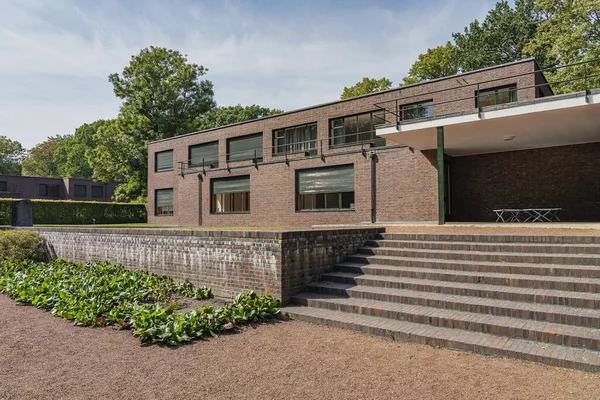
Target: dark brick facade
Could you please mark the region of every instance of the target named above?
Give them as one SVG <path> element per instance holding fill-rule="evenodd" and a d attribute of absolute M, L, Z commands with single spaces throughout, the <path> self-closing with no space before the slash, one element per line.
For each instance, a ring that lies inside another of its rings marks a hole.
<path fill-rule="evenodd" d="M 66 178 L 50 178 L 7 175 L 0 175 L 0 183 L 3 187 L 5 182 L 6 190 L 0 192 L 0 198 L 44 199 L 49 200 L 68 200 L 91 201 L 111 201 L 116 187 L 119 184 L 115 182 L 106 183 L 93 181 L 88 179 Z M 40 184 L 53 185 L 58 185 L 59 189 L 58 196 L 40 195 Z M 86 196 L 82 197 L 75 196 L 75 185 L 86 185 Z M 92 197 L 92 187 L 103 186 L 103 193 L 102 197 Z"/>
<path fill-rule="evenodd" d="M 435 115 L 453 112 L 472 111 L 475 107 L 474 97 L 476 86 L 465 85 L 522 74 L 518 77 L 480 84 L 481 89 L 515 83 L 521 89 L 518 93 L 519 101 L 535 99 L 535 88 L 528 88 L 535 84 L 535 61 L 526 61 L 460 75 L 443 79 L 291 112 L 254 121 L 182 136 L 149 144 L 149 166 L 148 189 L 149 223 L 188 226 L 297 226 L 319 224 L 370 223 L 373 210 L 377 221 L 437 221 L 437 174 L 434 151 L 421 152 L 387 141 L 387 147 L 369 149 L 363 154 L 361 145 L 341 148 L 330 148 L 328 144 L 330 119 L 378 110 L 374 104 L 404 97 L 411 97 L 399 103 L 406 104 L 428 100 L 436 102 L 460 98 L 468 99 L 434 106 Z M 345 164 L 354 164 L 355 210 L 296 212 L 296 195 L 295 174 L 298 169 Z M 251 211 L 246 214 L 210 214 L 210 179 L 250 174 Z M 318 156 L 290 155 L 286 164 L 284 156 L 274 155 L 272 151 L 273 130 L 316 122 L 319 143 Z M 258 132 L 263 132 L 263 162 L 254 167 L 249 161 L 230 163 L 231 171 L 226 170 L 226 139 Z M 219 168 L 197 176 L 198 169 L 181 171 L 178 162 L 187 162 L 190 145 L 219 141 Z M 154 216 L 155 189 L 174 188 L 174 216 Z M 154 172 L 155 152 L 173 150 L 174 171 Z M 375 153 L 375 181 L 372 182 L 371 153 Z M 420 94 L 456 87 L 456 89 L 427 95 Z M 388 115 L 388 122 L 392 122 L 393 115 Z"/>
<path fill-rule="evenodd" d="M 293 231 L 210 231 L 90 228 L 31 228 L 46 237 L 53 256 L 64 258 L 75 262 L 104 261 L 119 263 L 134 270 L 141 269 L 158 274 L 170 276 L 179 281 L 187 279 L 197 285 L 208 285 L 217 296 L 230 298 L 243 291 L 252 290 L 261 293 L 267 291 L 285 303 L 291 296 L 303 290 L 304 286 L 314 281 L 366 242 L 382 232 L 381 228 Z"/>
<path fill-rule="evenodd" d="M 600 143 L 544 148 L 461 157 L 451 160 L 452 219 L 456 221 L 495 221 L 495 215 L 491 210 L 503 208 L 560 208 L 564 209 L 557 215 L 564 221 L 600 221 L 600 173 L 599 169 L 600 151 Z"/>

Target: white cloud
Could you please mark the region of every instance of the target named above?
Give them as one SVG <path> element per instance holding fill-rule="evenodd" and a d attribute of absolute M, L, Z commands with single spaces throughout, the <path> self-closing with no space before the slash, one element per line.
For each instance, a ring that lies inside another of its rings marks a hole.
<path fill-rule="evenodd" d="M 133 54 L 150 45 L 171 47 L 188 55 L 190 61 L 209 67 L 207 78 L 215 83 L 215 98 L 220 105 L 257 103 L 264 106 L 288 110 L 337 99 L 343 87 L 353 84 L 364 76 L 389 78 L 397 82 L 402 78 L 418 54 L 449 39 L 451 32 L 459 30 L 474 18 L 482 18 L 495 1 L 422 1 L 360 2 L 356 1 L 252 2 L 253 8 L 247 2 L 127 2 L 107 1 L 97 2 L 17 0 L 0 1 L 0 134 L 16 139 L 29 148 L 49 135 L 70 133 L 82 123 L 115 116 L 119 105 L 106 78 L 110 73 L 121 71 Z"/>

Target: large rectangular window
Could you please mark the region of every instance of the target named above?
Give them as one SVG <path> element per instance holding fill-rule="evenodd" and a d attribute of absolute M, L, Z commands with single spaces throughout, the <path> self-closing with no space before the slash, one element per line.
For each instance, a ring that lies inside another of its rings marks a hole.
<path fill-rule="evenodd" d="M 216 142 L 207 143 L 191 146 L 189 148 L 189 161 L 188 166 L 191 168 L 197 167 L 214 168 L 218 168 L 219 162 L 218 141 L 214 141 Z"/>
<path fill-rule="evenodd" d="M 275 130 L 273 132 L 273 153 L 279 155 L 296 153 L 308 151 L 317 148 L 317 124 L 315 123 L 302 125 Z"/>
<path fill-rule="evenodd" d="M 39 194 L 40 196 L 49 197 L 59 197 L 59 185 L 51 184 L 40 184 L 39 187 Z"/>
<path fill-rule="evenodd" d="M 261 162 L 263 158 L 263 134 L 261 133 L 227 139 L 227 158 L 228 162 L 251 160 L 256 160 L 257 162 Z"/>
<path fill-rule="evenodd" d="M 385 110 L 378 111 L 343 117 L 330 120 L 330 131 L 329 135 L 330 141 L 330 146 L 343 146 L 366 142 L 372 145 L 377 146 L 385 145 L 385 139 L 378 138 L 375 134 L 375 126 L 386 123 L 385 116 Z"/>
<path fill-rule="evenodd" d="M 297 206 L 297 210 L 301 211 L 314 210 L 330 210 L 351 209 L 355 209 L 354 190 L 354 165 L 343 165 L 345 166 L 327 167 L 303 170 L 299 170 L 296 174 Z"/>
<path fill-rule="evenodd" d="M 433 108 L 433 100 L 403 105 L 399 106 L 399 111 L 400 119 L 404 121 L 407 120 L 423 118 L 430 117 L 434 115 Z"/>
<path fill-rule="evenodd" d="M 167 189 L 161 189 L 155 190 L 155 215 L 160 216 L 170 216 L 174 214 L 173 195 L 173 188 Z"/>
<path fill-rule="evenodd" d="M 480 90 L 475 92 L 475 106 L 476 108 L 508 103 L 515 102 L 517 101 L 517 84 L 509 85 L 487 89 Z"/>
<path fill-rule="evenodd" d="M 91 197 L 94 198 L 103 198 L 104 196 L 104 187 L 102 186 L 92 186 L 91 189 Z"/>
<path fill-rule="evenodd" d="M 159 172 L 172 171 L 173 169 L 173 150 L 164 151 L 155 153 L 155 172 Z"/>
<path fill-rule="evenodd" d="M 85 185 L 75 184 L 74 187 L 74 197 L 79 198 L 85 198 L 87 195 L 87 186 Z"/>
<path fill-rule="evenodd" d="M 7 190 L 7 182 L 5 181 L 0 181 L 0 192 L 6 192 Z"/>
<path fill-rule="evenodd" d="M 211 209 L 212 213 L 239 213 L 250 212 L 250 176 L 235 177 L 211 180 L 212 190 L 212 202 Z"/>

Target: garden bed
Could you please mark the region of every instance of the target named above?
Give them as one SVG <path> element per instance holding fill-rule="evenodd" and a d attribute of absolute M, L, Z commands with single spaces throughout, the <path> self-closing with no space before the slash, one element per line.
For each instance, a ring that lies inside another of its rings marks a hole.
<path fill-rule="evenodd" d="M 128 271 L 123 266 L 106 263 L 73 263 L 60 259 L 45 263 L 20 261 L 22 262 L 0 261 L 0 291 L 22 304 L 34 306 L 71 321 L 74 325 L 99 327 L 112 326 L 130 330 L 144 342 L 162 343 L 173 346 L 185 342 L 209 336 L 216 336 L 223 331 L 235 329 L 236 325 L 251 322 L 263 322 L 279 315 L 278 301 L 269 295 L 259 296 L 252 292 L 241 293 L 230 304 L 212 299 L 211 289 L 204 287 L 194 288 L 190 282 L 176 283 L 170 278 L 140 271 Z"/>

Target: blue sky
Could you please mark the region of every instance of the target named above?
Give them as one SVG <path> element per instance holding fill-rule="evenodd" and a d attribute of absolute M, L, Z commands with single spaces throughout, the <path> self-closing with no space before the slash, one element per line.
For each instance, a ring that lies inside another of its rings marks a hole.
<path fill-rule="evenodd" d="M 475 18 L 482 19 L 496 0 L 473 0 L 369 1 L 345 0 L 218 1 L 0 0 L 0 134 L 19 141 L 28 149 L 51 135 L 72 133 L 81 123 L 116 117 L 120 104 L 107 80 L 108 74 L 121 71 L 133 54 L 150 45 L 170 47 L 188 55 L 189 61 L 203 65 L 210 70 L 205 78 L 214 82 L 217 105 L 253 104 L 288 110 L 338 99 L 343 87 L 352 85 L 364 77 L 387 77 L 398 83 L 421 52 L 450 40 L 452 31 L 458 31 Z"/>

